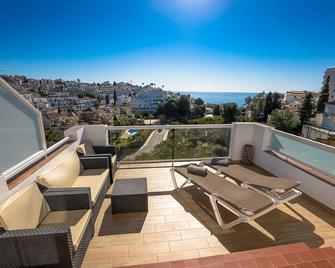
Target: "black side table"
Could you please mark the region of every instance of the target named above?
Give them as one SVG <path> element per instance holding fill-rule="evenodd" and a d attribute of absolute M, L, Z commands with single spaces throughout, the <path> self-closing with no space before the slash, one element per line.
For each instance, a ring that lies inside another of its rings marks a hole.
<path fill-rule="evenodd" d="M 118 213 L 139 212 L 148 212 L 148 199 L 147 182 L 147 178 L 138 178 L 134 179 L 119 179 L 115 180 L 113 189 L 111 194 L 112 214 Z"/>

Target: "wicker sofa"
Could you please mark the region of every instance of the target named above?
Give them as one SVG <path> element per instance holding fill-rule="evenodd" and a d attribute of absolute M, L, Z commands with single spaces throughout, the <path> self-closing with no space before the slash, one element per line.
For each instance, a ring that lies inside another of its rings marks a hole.
<path fill-rule="evenodd" d="M 114 176 L 117 170 L 117 148 L 113 146 L 93 146 L 90 142 L 86 141 L 78 146 L 77 151 L 79 157 L 91 157 L 104 156 L 108 157 L 109 162 L 110 174 L 111 174 L 110 178 L 111 180 L 110 182 L 112 185 Z"/>
<path fill-rule="evenodd" d="M 57 192 L 53 191 L 41 193 L 36 183 L 34 183 L 24 188 L 0 205 L 0 250 L 1 254 L 0 263 L 0 267 L 30 267 L 34 266 L 44 267 L 48 266 L 55 267 L 80 267 L 83 260 L 90 241 L 94 233 L 94 224 L 90 196 L 88 192 L 79 190 L 67 192 L 66 190 Z"/>
<path fill-rule="evenodd" d="M 101 157 L 79 158 L 76 152 L 74 152 L 63 158 L 60 162 L 55 165 L 56 167 L 44 173 L 37 177 L 36 181 L 39 185 L 41 190 L 48 193 L 49 192 L 68 191 L 69 193 L 79 191 L 77 190 L 85 191 L 90 195 L 93 209 L 93 219 L 95 220 L 98 214 L 107 191 L 110 185 L 108 158 L 106 157 Z"/>

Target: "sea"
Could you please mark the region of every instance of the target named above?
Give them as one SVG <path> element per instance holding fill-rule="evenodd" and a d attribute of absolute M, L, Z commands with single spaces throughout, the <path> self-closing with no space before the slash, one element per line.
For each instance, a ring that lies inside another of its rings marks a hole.
<path fill-rule="evenodd" d="M 243 107 L 245 104 L 245 98 L 255 96 L 259 93 L 255 92 L 196 92 L 184 91 L 180 91 L 179 93 L 187 95 L 189 94 L 192 98 L 199 98 L 203 99 L 205 103 L 215 104 L 219 104 L 231 102 L 235 102 L 239 107 Z"/>

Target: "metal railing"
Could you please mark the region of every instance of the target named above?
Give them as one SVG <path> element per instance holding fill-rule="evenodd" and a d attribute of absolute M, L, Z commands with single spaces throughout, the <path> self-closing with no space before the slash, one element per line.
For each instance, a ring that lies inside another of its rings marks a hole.
<path fill-rule="evenodd" d="M 210 125 L 154 125 L 132 126 L 108 126 L 109 136 L 109 144 L 117 147 L 119 161 L 124 162 L 155 162 L 178 161 L 197 160 L 206 159 L 214 157 L 230 157 L 230 145 L 233 128 L 233 124 L 212 124 Z"/>

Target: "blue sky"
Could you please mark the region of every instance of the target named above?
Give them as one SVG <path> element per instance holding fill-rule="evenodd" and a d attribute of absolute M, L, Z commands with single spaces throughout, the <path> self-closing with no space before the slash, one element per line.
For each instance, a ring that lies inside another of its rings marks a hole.
<path fill-rule="evenodd" d="M 79 0 L 0 0 L 1 11 L 0 22 L 2 39 L 0 43 L 0 68 L 7 74 L 20 74 L 38 78 L 52 78 L 75 79 L 79 78 L 83 81 L 131 81 L 136 84 L 153 82 L 168 89 L 176 90 L 217 91 L 320 90 L 323 72 L 328 67 L 335 65 L 335 49 L 334 18 L 335 1 L 331 0 L 193 0 Z"/>

